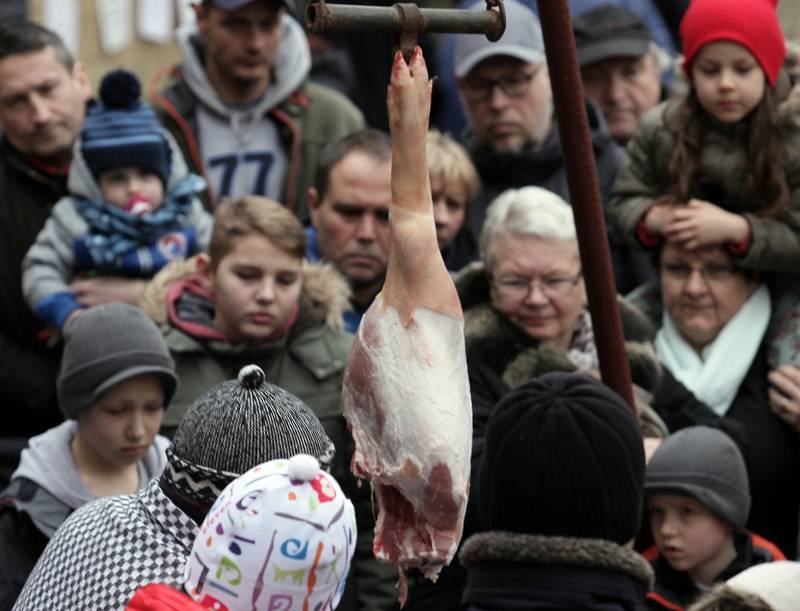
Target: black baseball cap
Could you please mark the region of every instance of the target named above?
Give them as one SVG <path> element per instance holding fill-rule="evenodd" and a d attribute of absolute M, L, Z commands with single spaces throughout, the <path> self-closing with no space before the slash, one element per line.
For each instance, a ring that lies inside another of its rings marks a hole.
<path fill-rule="evenodd" d="M 603 4 L 574 18 L 573 26 L 579 62 L 581 67 L 612 57 L 641 57 L 647 52 L 652 38 L 649 28 L 639 16 L 625 8 L 609 4 Z"/>

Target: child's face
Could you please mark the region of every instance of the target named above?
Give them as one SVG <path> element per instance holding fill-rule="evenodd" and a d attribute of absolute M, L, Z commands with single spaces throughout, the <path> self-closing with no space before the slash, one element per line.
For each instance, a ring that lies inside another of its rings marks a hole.
<path fill-rule="evenodd" d="M 101 174 L 98 181 L 104 200 L 126 210 L 132 196 L 136 195 L 148 201 L 154 210 L 162 202 L 164 195 L 164 187 L 158 175 L 141 167 L 127 166 L 112 169 Z"/>
<path fill-rule="evenodd" d="M 710 584 L 729 563 L 733 559 L 730 555 L 733 548 L 731 528 L 708 510 L 705 506 L 691 497 L 673 494 L 654 494 L 648 498 L 648 505 L 652 534 L 662 557 L 677 571 L 687 572 L 692 579 L 698 582 Z"/>
<path fill-rule="evenodd" d="M 115 466 L 123 466 L 135 463 L 144 455 L 153 442 L 162 422 L 165 397 L 163 385 L 159 377 L 153 374 L 143 374 L 125 380 L 115 385 L 108 390 L 90 407 L 78 415 L 78 434 L 83 442 L 101 462 Z"/>
<path fill-rule="evenodd" d="M 691 67 L 692 83 L 703 108 L 721 123 L 730 124 L 738 122 L 749 114 L 761 102 L 766 86 L 765 74 L 755 58 L 744 46 L 728 41 L 719 41 L 705 45 L 698 53 Z"/>
<path fill-rule="evenodd" d="M 250 234 L 236 239 L 234 247 L 209 274 L 215 296 L 216 310 L 214 325 L 234 343 L 264 341 L 287 321 L 299 299 L 302 286 L 302 260 L 281 250 L 267 238 L 259 234 Z"/>
<path fill-rule="evenodd" d="M 445 184 L 441 177 L 431 177 L 431 184 L 434 218 L 439 249 L 442 250 L 450 244 L 463 226 L 466 218 L 467 202 L 467 195 L 462 185 L 457 183 Z"/>

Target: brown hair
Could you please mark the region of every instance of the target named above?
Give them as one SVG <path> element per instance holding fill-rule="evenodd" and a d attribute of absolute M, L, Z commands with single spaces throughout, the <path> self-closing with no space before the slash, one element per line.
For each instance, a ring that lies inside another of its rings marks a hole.
<path fill-rule="evenodd" d="M 435 129 L 431 129 L 427 134 L 427 156 L 430 178 L 439 178 L 445 185 L 460 184 L 464 187 L 467 203 L 471 202 L 477 195 L 480 189 L 480 181 L 478 173 L 465 148 L 448 135 L 442 133 Z"/>
<path fill-rule="evenodd" d="M 766 87 L 762 99 L 746 120 L 746 160 L 749 170 L 745 183 L 745 195 L 752 203 L 752 211 L 767 216 L 774 216 L 788 206 L 789 192 L 784 170 L 784 160 L 780 146 L 781 138 L 774 121 L 776 103 L 774 89 Z M 691 89 L 689 93 L 679 104 L 676 140 L 668 167 L 670 184 L 674 185 L 674 197 L 676 202 L 686 202 L 690 199 L 703 145 L 703 117 L 708 114 L 701 105 L 695 91 Z"/>
<path fill-rule="evenodd" d="M 58 34 L 36 23 L 29 21 L 11 21 L 0 24 L 0 60 L 16 55 L 38 52 L 47 48 L 52 48 L 56 58 L 68 71 L 72 71 L 74 64 L 74 60 L 71 54 Z"/>
<path fill-rule="evenodd" d="M 289 255 L 302 259 L 305 255 L 307 240 L 302 224 L 289 210 L 277 202 L 268 198 L 250 195 L 241 197 L 235 200 L 223 200 L 216 209 L 214 215 L 214 223 L 209 250 L 212 269 L 216 269 L 220 262 L 233 249 L 237 239 L 254 234 L 263 236 Z"/>

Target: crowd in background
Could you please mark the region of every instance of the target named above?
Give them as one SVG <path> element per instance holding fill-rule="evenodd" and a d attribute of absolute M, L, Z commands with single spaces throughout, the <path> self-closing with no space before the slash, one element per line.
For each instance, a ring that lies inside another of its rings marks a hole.
<path fill-rule="evenodd" d="M 303 27 L 301 0 L 198 0 L 195 23 L 179 29 L 181 61 L 148 85 L 122 68 L 93 84 L 56 34 L 31 22 L 0 23 L 0 383 L 8 414 L 1 437 L 0 609 L 162 609 L 237 608 L 247 583 L 262 580 L 266 568 L 242 551 L 243 535 L 224 532 L 219 517 L 231 504 L 262 503 L 260 512 L 329 520 L 305 534 L 253 522 L 264 542 L 284 538 L 261 609 L 294 609 L 303 576 L 308 574 L 306 608 L 396 609 L 396 574 L 373 555 L 374 508 L 369 489 L 350 472 L 354 443 L 341 407 L 341 389 L 354 333 L 384 283 L 389 257 L 393 197 L 392 144 L 386 110 L 392 40 L 374 31 L 312 35 Z M 637 414 L 598 381 L 600 367 L 570 198 L 550 72 L 535 3 L 505 0 L 506 31 L 495 43 L 478 34 L 419 38 L 434 83 L 426 148 L 436 243 L 461 299 L 472 411 L 472 478 L 461 552 L 433 584 L 411 570 L 407 609 L 797 609 L 800 438 L 800 54 L 782 32 L 773 0 L 693 0 L 689 2 L 571 0 L 569 4 Z M 339 551 L 310 563 L 300 541 Z M 269 495 L 251 492 L 259 468 L 272 477 Z M 464 0 L 458 8 L 485 11 L 485 3 Z"/>

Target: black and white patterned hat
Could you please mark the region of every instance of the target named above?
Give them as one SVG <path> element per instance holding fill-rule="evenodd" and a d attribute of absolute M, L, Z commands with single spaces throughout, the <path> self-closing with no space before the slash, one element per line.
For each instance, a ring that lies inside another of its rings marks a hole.
<path fill-rule="evenodd" d="M 266 381 L 264 371 L 256 365 L 248 365 L 241 369 L 237 379 L 226 381 L 214 387 L 197 399 L 181 421 L 172 444 L 168 449 L 164 477 L 175 489 L 199 501 L 210 505 L 231 481 L 258 464 L 276 459 L 287 459 L 299 453 L 308 454 L 317 458 L 323 467 L 327 467 L 334 456 L 334 447 L 316 416 L 306 404 L 294 395 Z"/>

